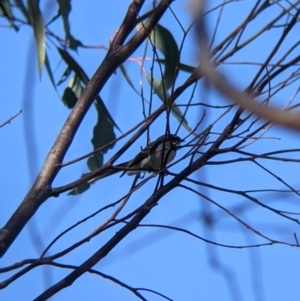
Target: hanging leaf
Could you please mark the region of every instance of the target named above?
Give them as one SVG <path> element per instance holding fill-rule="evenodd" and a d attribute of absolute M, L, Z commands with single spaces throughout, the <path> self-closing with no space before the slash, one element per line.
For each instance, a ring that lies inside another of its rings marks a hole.
<path fill-rule="evenodd" d="M 181 63 L 178 64 L 178 69 L 185 72 L 192 73 L 195 71 L 196 67 Z M 158 59 L 160 60 L 155 60 L 158 62 L 164 64 L 166 64 L 166 60 L 164 59 Z"/>
<path fill-rule="evenodd" d="M 101 152 L 99 152 L 95 154 L 88 158 L 87 163 L 87 165 L 90 171 L 94 171 L 95 170 L 103 165 L 103 156 Z"/>
<path fill-rule="evenodd" d="M 84 192 L 89 189 L 90 185 L 89 183 L 84 183 L 76 187 L 71 191 L 67 194 L 70 195 L 78 195 Z"/>
<path fill-rule="evenodd" d="M 39 75 L 41 78 L 41 73 L 43 65 L 44 65 L 46 56 L 45 43 L 45 29 L 43 19 L 41 12 L 39 8 L 39 0 L 27 0 L 27 4 L 30 22 L 33 28 L 36 43 L 38 58 L 38 69 Z"/>
<path fill-rule="evenodd" d="M 166 92 L 161 84 L 162 83 L 155 78 L 150 75 L 152 74 L 146 73 L 146 77 L 153 90 L 155 94 L 157 94 L 160 99 L 161 99 L 164 103 L 166 98 L 167 100 L 170 96 L 168 92 Z M 191 133 L 192 131 L 192 129 L 188 126 L 188 122 L 187 121 L 184 117 L 181 111 L 178 106 L 174 103 L 173 102 L 171 109 L 171 113 L 184 127 L 187 131 Z"/>
<path fill-rule="evenodd" d="M 60 80 L 58 81 L 57 86 L 58 86 L 67 80 L 72 72 L 72 69 L 68 66 L 62 75 Z"/>
<path fill-rule="evenodd" d="M 63 49 L 59 48 L 57 48 L 62 58 L 66 63 L 69 67 L 71 69 L 75 72 L 76 75 L 86 87 L 89 81 L 89 78 L 81 67 L 67 51 Z M 102 108 L 103 112 L 105 111 L 105 114 L 104 114 L 111 124 L 116 127 L 119 131 L 121 131 L 113 119 L 110 115 L 104 104 L 99 96 L 97 96 L 96 100 L 100 103 Z"/>
<path fill-rule="evenodd" d="M 178 67 L 179 61 L 179 52 L 177 44 L 173 36 L 170 31 L 161 25 L 157 24 L 152 32 L 151 31 L 150 39 L 153 45 L 164 55 L 164 59 L 158 61 L 163 61 L 165 66 L 162 80 L 160 81 L 147 72 L 146 77 L 149 83 L 154 91 L 163 102 L 170 97 L 169 93 L 167 92 L 172 86 L 177 75 L 176 71 Z M 188 130 L 186 131 L 192 132 L 192 129 L 188 125 L 188 123 L 178 106 L 174 102 L 171 108 L 171 114 Z M 142 25 L 138 25 L 139 28 Z"/>
<path fill-rule="evenodd" d="M 116 139 L 115 133 L 114 133 L 113 129 L 113 125 L 110 120 L 109 116 L 106 114 L 108 113 L 106 108 L 103 104 L 103 102 L 99 96 L 96 100 L 95 104 L 98 115 L 97 123 L 94 128 L 93 133 L 93 137 L 91 141 L 93 145 L 95 150 L 106 145 L 112 141 Z M 102 154 L 106 153 L 109 149 L 113 148 L 114 144 L 111 144 L 103 149 L 100 154 Z M 97 165 L 100 161 L 102 166 L 102 156 L 101 158 L 97 158 Z"/>
<path fill-rule="evenodd" d="M 23 14 L 27 21 L 30 22 L 29 14 L 22 0 L 14 0 L 15 5 L 18 7 Z"/>
<path fill-rule="evenodd" d="M 82 46 L 82 43 L 78 40 L 73 37 L 70 30 L 69 15 L 71 11 L 71 0 L 57 0 L 59 7 L 58 15 L 61 15 L 62 17 L 64 28 L 66 36 L 66 41 L 68 42 L 68 46 L 72 49 L 75 50 L 79 47 L 77 46 Z"/>
<path fill-rule="evenodd" d="M 159 84 L 164 87 L 166 91 L 171 87 L 175 79 L 179 56 L 179 52 L 177 44 L 173 36 L 170 31 L 161 25 L 157 24 L 153 30 L 150 35 L 150 39 L 153 44 L 164 56 L 165 63 L 165 67 L 162 82 Z"/>
<path fill-rule="evenodd" d="M 116 139 L 114 131 L 114 127 L 119 128 L 114 121 L 108 111 L 103 101 L 98 94 L 95 101 L 95 105 L 97 112 L 97 122 L 93 130 L 93 136 L 91 140 L 94 150 L 101 148 Z M 66 101 L 71 105 L 74 105 L 80 96 L 84 88 L 79 84 L 83 83 L 85 87 L 89 81 L 88 77 L 80 66 L 67 51 L 62 49 L 58 48 L 59 53 L 68 66 L 69 70 L 67 69 L 64 73 L 65 77 L 71 70 L 77 75 L 70 80 L 68 87 L 65 91 L 63 98 L 70 98 Z M 103 154 L 107 152 L 109 148 L 113 148 L 114 144 L 111 144 L 95 154 L 88 159 L 87 162 L 88 168 L 92 171 L 99 167 L 103 166 Z"/>
<path fill-rule="evenodd" d="M 81 86 L 80 81 L 76 76 L 75 76 L 70 79 L 68 86 L 64 91 L 64 93 L 62 99 L 63 103 L 69 108 L 73 108 L 74 107 L 84 88 Z"/>
<path fill-rule="evenodd" d="M 0 0 L 0 9 L 3 13 L 3 14 L 8 20 L 11 26 L 17 31 L 20 29 L 13 23 L 14 17 L 12 13 L 11 6 L 8 0 Z"/>
<path fill-rule="evenodd" d="M 73 70 L 80 80 L 86 85 L 88 84 L 89 80 L 88 76 L 86 75 L 84 71 L 81 67 L 69 53 L 68 51 L 57 47 L 57 49 L 60 55 L 65 62 L 71 70 Z"/>
<path fill-rule="evenodd" d="M 119 66 L 121 67 L 119 67 L 121 71 L 125 78 L 125 79 L 131 88 L 140 96 L 140 94 L 134 86 L 126 69 L 123 63 L 122 65 Z"/>
<path fill-rule="evenodd" d="M 50 62 L 49 62 L 47 54 L 46 53 L 45 63 L 46 69 L 51 82 L 55 90 L 56 90 L 56 87 L 53 75 L 50 64 Z"/>

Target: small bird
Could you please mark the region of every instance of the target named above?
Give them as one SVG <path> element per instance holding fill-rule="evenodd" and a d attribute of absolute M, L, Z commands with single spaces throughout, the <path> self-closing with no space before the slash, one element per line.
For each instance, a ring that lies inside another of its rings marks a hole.
<path fill-rule="evenodd" d="M 180 145 L 183 140 L 179 136 L 172 134 L 161 136 L 141 150 L 132 160 L 121 164 L 114 167 L 120 168 L 124 168 L 129 169 L 122 172 L 121 177 L 126 173 L 129 175 L 134 175 L 143 172 L 153 172 L 158 171 L 162 169 L 170 162 L 175 158 L 176 152 Z M 114 170 L 108 171 L 88 181 L 89 183 L 106 177 L 116 173 L 121 170 L 116 169 Z"/>

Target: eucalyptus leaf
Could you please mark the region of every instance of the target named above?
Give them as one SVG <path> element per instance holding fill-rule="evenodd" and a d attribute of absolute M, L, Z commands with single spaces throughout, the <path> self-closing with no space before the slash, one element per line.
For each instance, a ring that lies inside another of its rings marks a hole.
<path fill-rule="evenodd" d="M 82 184 L 81 184 L 73 189 L 73 190 L 68 193 L 68 195 L 78 195 L 84 192 L 89 189 L 90 185 L 89 183 L 84 183 Z"/>
<path fill-rule="evenodd" d="M 136 88 L 134 86 L 126 69 L 123 63 L 122 65 L 119 66 L 121 67 L 119 67 L 121 71 L 125 78 L 125 79 L 131 88 L 139 95 L 140 95 L 140 94 Z"/>
<path fill-rule="evenodd" d="M 100 97 L 96 99 L 95 105 L 97 110 L 98 116 L 97 124 L 95 126 L 93 132 L 93 137 L 91 141 L 94 147 L 94 149 L 97 149 L 106 145 L 112 141 L 116 139 L 115 133 L 114 133 L 113 129 L 113 125 L 111 122 L 110 117 L 106 108 L 103 104 L 103 102 Z M 114 144 L 111 144 L 103 149 L 101 152 L 103 154 L 107 152 L 107 150 L 113 148 Z"/>
<path fill-rule="evenodd" d="M 167 92 L 165 90 L 161 84 L 161 82 L 154 77 L 150 75 L 152 74 L 146 73 L 146 77 L 149 83 L 152 87 L 155 94 L 157 94 L 160 99 L 165 103 L 165 99 L 168 99 L 171 95 Z M 181 111 L 179 107 L 174 103 L 173 102 L 171 109 L 171 114 L 180 122 L 187 131 L 191 133 L 192 129 L 188 126 L 188 123 Z"/>
<path fill-rule="evenodd" d="M 57 86 L 58 86 L 67 80 L 72 72 L 72 69 L 68 66 L 62 75 L 60 80 L 58 81 Z"/>
<path fill-rule="evenodd" d="M 114 127 L 118 129 L 118 127 L 109 113 L 103 101 L 99 95 L 96 98 L 94 103 L 97 111 L 97 122 L 93 130 L 93 136 L 91 140 L 94 150 L 101 148 L 116 139 L 116 136 L 114 132 Z M 71 70 L 76 74 L 70 81 L 68 86 L 65 91 L 63 99 L 68 98 L 67 103 L 71 105 L 75 105 L 83 90 L 82 83 L 85 87 L 88 83 L 89 79 L 82 68 L 66 50 L 58 48 L 59 53 L 68 66 L 68 69 L 64 72 L 64 76 L 67 76 Z M 104 148 L 100 151 L 96 153 L 87 160 L 88 168 L 92 171 L 99 167 L 103 165 L 103 156 L 109 149 L 113 148 L 114 144 L 110 144 L 110 145 Z"/>
<path fill-rule="evenodd" d="M 103 165 L 103 156 L 101 152 L 99 152 L 95 154 L 88 158 L 87 163 L 87 165 L 90 171 L 94 171 L 95 170 Z"/>
<path fill-rule="evenodd" d="M 88 84 L 89 80 L 88 76 L 86 74 L 82 68 L 66 50 L 59 48 L 57 48 L 62 58 L 66 63 L 70 69 L 74 71 L 77 77 L 83 82 L 85 86 Z M 110 123 L 114 126 L 120 131 L 121 131 L 113 119 L 110 115 L 104 104 L 99 96 L 97 96 L 96 101 L 100 103 L 102 108 L 103 113 L 105 110 L 105 115 L 108 119 Z"/>
<path fill-rule="evenodd" d="M 52 71 L 50 63 L 48 59 L 47 53 L 46 52 L 45 65 L 46 69 L 51 82 L 55 90 L 56 90 L 56 87 Z"/>
<path fill-rule="evenodd" d="M 0 0 L 0 9 L 2 10 L 3 14 L 8 20 L 11 26 L 17 31 L 20 29 L 13 23 L 14 17 L 12 13 L 11 5 L 8 0 Z"/>
<path fill-rule="evenodd" d="M 182 63 L 179 63 L 178 66 L 179 70 L 189 73 L 193 73 L 195 71 L 196 67 Z M 164 64 L 166 64 L 166 60 L 164 59 L 157 59 L 159 60 L 155 60 L 158 62 Z"/>
<path fill-rule="evenodd" d="M 177 44 L 171 32 L 166 28 L 159 24 L 157 24 L 153 30 L 150 35 L 150 39 L 153 45 L 163 54 L 165 62 L 165 67 L 161 84 L 165 89 L 166 91 L 172 86 L 176 76 L 177 75 L 176 71 L 179 59 L 179 52 Z"/>
<path fill-rule="evenodd" d="M 59 5 L 59 9 L 58 14 L 62 16 L 63 24 L 66 36 L 66 41 L 68 41 L 69 47 L 74 50 L 75 50 L 79 47 L 77 46 L 82 46 L 82 43 L 78 40 L 73 37 L 71 33 L 69 19 L 69 15 L 71 11 L 71 0 L 57 0 L 57 1 Z"/>
<path fill-rule="evenodd" d="M 26 19 L 26 21 L 30 22 L 30 19 L 28 11 L 24 4 L 22 0 L 14 0 L 14 2 L 16 6 L 17 7 L 18 7 Z"/>
<path fill-rule="evenodd" d="M 63 103 L 69 108 L 73 108 L 74 107 L 84 88 L 82 86 L 78 77 L 75 76 L 70 79 L 68 86 L 65 90 L 62 99 Z"/>
<path fill-rule="evenodd" d="M 45 41 L 45 29 L 43 19 L 41 12 L 39 8 L 39 0 L 27 0 L 27 4 L 30 22 L 33 28 L 36 43 L 38 58 L 38 69 L 39 75 L 41 78 L 41 73 L 43 65 L 44 65 L 46 56 Z"/>

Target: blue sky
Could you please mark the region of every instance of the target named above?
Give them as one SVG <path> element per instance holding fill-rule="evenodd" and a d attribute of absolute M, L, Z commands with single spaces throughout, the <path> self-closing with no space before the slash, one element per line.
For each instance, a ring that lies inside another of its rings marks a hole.
<path fill-rule="evenodd" d="M 174 300 L 263 300 L 299 300 L 299 250 L 288 245 L 276 244 L 269 246 L 243 249 L 222 247 L 206 243 L 186 233 L 154 227 L 154 224 L 183 228 L 211 241 L 231 246 L 253 245 L 266 242 L 223 211 L 197 195 L 178 187 L 162 199 L 159 203 L 143 221 L 141 226 L 129 235 L 93 269 L 114 277 L 133 287 L 142 287 L 155 290 Z M 0 124 L 22 109 L 22 114 L 0 130 L 2 143 L 0 161 L 2 168 L 0 186 L 1 211 L 0 216 L 0 226 L 4 225 L 29 190 L 60 130 L 70 112 L 61 102 L 64 85 L 59 86 L 57 92 L 53 89 L 45 69 L 39 82 L 34 41 L 31 27 L 23 26 L 17 34 L 11 28 L 1 27 L 3 43 L 0 49 L 2 94 Z M 52 198 L 42 205 L 33 219 L 18 237 L 1 261 L 1 268 L 25 259 L 38 257 L 43 249 L 61 232 L 106 204 L 117 200 L 127 193 L 132 181 L 131 177 L 116 175 L 96 183 L 84 194 L 77 196 L 69 196 L 65 193 L 58 198 Z M 96 46 L 108 46 L 109 39 L 120 25 L 130 1 L 114 1 L 74 1 L 70 19 L 72 34 L 85 45 Z M 202 186 L 190 186 L 228 209 L 258 231 L 271 238 L 289 243 L 294 243 L 294 233 L 298 233 L 299 226 L 239 196 L 225 193 Z M 228 165 L 208 165 L 194 174 L 192 178 L 220 187 L 239 190 L 264 189 L 288 189 L 282 183 L 251 162 L 239 162 Z M 109 81 L 100 94 L 117 124 L 124 133 L 143 119 L 140 97 L 125 82 L 119 70 Z M 99 300 L 138 300 L 132 293 L 112 282 L 95 275 L 86 273 L 71 286 L 58 293 L 52 300 Z M 4 300 L 32 300 L 47 288 L 69 274 L 70 270 L 51 267 L 42 267 L 33 270 L 0 291 L 0 297 Z M 274 126 L 262 138 L 243 150 L 258 153 L 299 147 L 299 134 Z M 262 62 L 271 50 L 280 32 L 280 27 L 277 32 L 272 30 L 228 61 L 232 62 Z M 91 109 L 85 118 L 66 156 L 65 161 L 73 159 L 92 151 L 91 138 L 96 119 L 95 111 Z M 115 208 L 111 208 L 78 227 L 60 239 L 48 253 L 55 254 L 89 234 L 114 212 Z M 225 10 L 216 38 L 218 42 L 243 20 L 253 5 L 253 0 L 230 3 Z M 118 226 L 108 230 L 56 262 L 79 265 L 110 239 L 122 226 Z M 299 195 L 275 192 L 257 192 L 250 195 L 268 205 L 286 211 L 299 212 Z M 258 160 L 263 165 L 296 189 L 299 188 L 298 166 L 294 163 Z M 78 53 L 70 52 L 90 77 L 104 58 L 106 50 L 78 48 Z M 222 65 L 221 70 L 242 90 L 249 84 L 258 68 L 241 65 Z M 52 186 L 57 187 L 77 179 L 88 170 L 84 160 L 61 170 Z M 120 216 L 124 216 L 142 203 L 152 194 L 156 181 L 152 179 L 132 196 Z M 222 106 L 230 103 L 213 90 L 200 83 L 195 92 L 194 100 Z M 197 44 L 192 32 L 187 38 L 182 56 L 182 63 L 197 65 Z M 56 83 L 65 69 L 54 45 L 47 41 L 47 49 Z M 185 28 L 191 23 L 187 1 L 174 1 L 172 7 Z M 271 102 L 282 108 L 297 91 L 300 85 L 296 82 L 274 97 Z M 275 6 L 246 30 L 245 37 L 250 36 L 281 10 L 279 6 Z M 161 21 L 162 25 L 172 27 L 177 43 L 181 44 L 182 34 L 172 15 L 169 11 Z M 56 10 L 55 1 L 40 1 L 45 22 L 49 20 Z M 129 61 L 125 63 L 135 85 L 139 89 L 140 68 L 136 63 Z M 120 162 L 132 158 L 146 142 L 143 136 L 121 157 Z M 151 129 L 151 138 L 154 139 L 163 134 L 165 127 L 165 116 L 161 116 Z M 207 109 L 205 121 L 200 125 L 199 132 L 219 117 L 222 111 Z M 211 142 L 230 120 L 233 114 L 228 114 L 216 124 L 210 137 Z M 203 112 L 203 107 L 196 107 L 188 113 L 190 127 L 195 126 Z M 58 19 L 50 28 L 63 38 L 62 22 Z M 218 161 L 242 157 L 238 154 L 225 154 L 210 161 Z M 170 170 L 179 173 L 189 162 L 184 159 Z M 178 98 L 178 104 L 185 103 L 191 96 L 191 89 Z M 153 293 L 141 292 L 147 300 L 164 300 Z M 108 159 L 124 144 L 120 141 L 104 158 Z M 293 32 L 287 41 L 287 46 L 299 37 Z M 182 84 L 188 75 L 183 73 L 178 77 L 177 84 Z M 213 26 L 218 14 L 212 14 L 207 22 Z M 179 123 L 171 116 L 171 127 L 174 132 Z M 141 57 L 145 48 L 141 47 L 132 57 Z M 149 89 L 144 78 L 143 89 L 149 99 Z M 0 274 L 1 282 L 14 273 Z M 155 97 L 153 105 L 156 109 L 162 103 Z M 150 2 L 145 1 L 144 12 L 151 8 Z M 209 226 L 204 219 L 205 214 L 213 221 Z M 188 133 L 181 127 L 179 133 L 183 138 Z M 185 149 L 179 151 L 177 159 L 186 153 Z M 299 158 L 297 153 L 283 156 Z M 41 238 L 41 245 L 36 244 L 38 234 Z M 1 19 L 1 25 L 7 25 L 6 20 Z M 212 6 L 220 1 L 211 1 Z"/>

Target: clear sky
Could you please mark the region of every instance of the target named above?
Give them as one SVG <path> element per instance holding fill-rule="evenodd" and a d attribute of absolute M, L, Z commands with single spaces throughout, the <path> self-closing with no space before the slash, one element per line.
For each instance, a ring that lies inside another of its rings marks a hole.
<path fill-rule="evenodd" d="M 229 300 L 253 301 L 282 300 L 300 300 L 299 280 L 300 276 L 299 249 L 283 244 L 250 248 L 231 248 L 230 246 L 248 246 L 267 242 L 212 203 L 182 188 L 177 188 L 164 197 L 144 220 L 141 226 L 128 236 L 93 269 L 116 278 L 133 287 L 152 289 L 167 296 L 172 300 Z M 4 225 L 29 190 L 70 111 L 62 104 L 61 99 L 66 83 L 54 89 L 44 68 L 40 81 L 37 72 L 37 63 L 32 29 L 23 25 L 17 33 L 7 26 L 7 20 L 1 17 L 0 80 L 2 84 L 0 124 L 22 109 L 22 114 L 0 130 L 1 145 L 0 226 Z M 56 198 L 52 198 L 42 205 L 35 216 L 21 233 L 0 262 L 1 268 L 29 258 L 37 258 L 48 244 L 64 230 L 107 204 L 117 200 L 127 193 L 132 181 L 132 177 L 114 175 L 95 184 L 86 192 L 78 196 L 69 196 L 65 193 Z M 91 77 L 106 53 L 100 46 L 108 47 L 110 38 L 118 28 L 131 1 L 91 1 L 73 1 L 70 22 L 73 36 L 87 46 L 97 46 L 91 49 L 80 48 L 71 54 Z M 299 169 L 297 164 L 278 161 L 257 160 L 267 169 L 280 177 L 281 181 L 252 162 L 241 162 L 225 165 L 208 165 L 194 174 L 192 178 L 215 186 L 242 191 L 260 189 L 288 189 L 284 182 L 299 190 Z M 275 240 L 295 244 L 294 233 L 299 234 L 299 225 L 281 217 L 242 197 L 201 186 L 193 186 L 183 182 L 224 207 L 261 233 Z M 140 97 L 131 89 L 118 69 L 100 94 L 113 118 L 124 133 L 143 119 Z M 243 62 L 263 62 L 281 33 L 280 25 L 277 31 L 271 30 L 227 61 L 240 63 L 224 65 L 220 68 L 241 91 L 249 84 L 257 70 L 257 66 L 240 64 Z M 53 300 L 138 300 L 130 291 L 98 275 L 86 273 L 69 287 L 56 294 Z M 41 267 L 33 270 L 0 291 L 0 300 L 31 300 L 72 271 L 56 267 Z M 299 134 L 274 125 L 262 138 L 242 150 L 259 154 L 275 150 L 299 148 Z M 242 21 L 252 8 L 254 1 L 241 1 L 229 4 L 224 11 L 214 45 L 216 45 Z M 73 159 L 92 151 L 92 130 L 97 120 L 93 107 L 85 118 L 64 160 Z M 48 255 L 55 254 L 88 235 L 113 213 L 114 207 L 89 220 L 62 237 L 50 250 Z M 121 227 L 108 230 L 57 261 L 64 264 L 79 265 L 110 239 Z M 266 191 L 250 194 L 265 204 L 282 211 L 299 212 L 299 195 Z M 85 160 L 61 170 L 54 182 L 54 187 L 69 183 L 88 171 Z M 193 101 L 222 106 L 230 104 L 213 90 L 206 87 L 202 81 L 196 89 Z M 119 217 L 124 216 L 140 205 L 152 194 L 156 181 L 152 180 L 133 195 Z M 48 38 L 47 49 L 55 81 L 59 80 L 66 67 L 61 60 L 54 44 Z M 293 105 L 299 101 L 299 82 L 295 82 L 273 98 L 272 103 L 282 108 L 296 95 Z M 197 64 L 197 43 L 192 31 L 185 41 L 181 62 L 193 66 Z M 280 5 L 275 5 L 248 27 L 243 36 L 244 41 L 281 11 Z M 192 21 L 187 1 L 174 1 L 172 8 L 186 29 Z M 178 45 L 182 42 L 183 34 L 172 15 L 169 11 L 159 23 L 171 29 Z M 140 67 L 135 61 L 127 61 L 125 65 L 136 88 L 140 90 Z M 49 21 L 57 9 L 55 1 L 40 1 L 45 22 Z M 202 131 L 222 114 L 221 110 L 205 109 L 206 117 L 197 132 Z M 236 109 L 232 109 L 232 114 L 228 114 L 215 125 L 209 141 L 213 141 L 230 120 Z M 209 244 L 187 233 L 152 226 L 167 225 L 185 229 L 205 239 L 229 246 L 225 247 Z M 131 159 L 146 142 L 144 135 L 122 157 L 119 162 Z M 165 115 L 151 127 L 151 138 L 155 139 L 165 132 Z M 195 127 L 205 107 L 196 107 L 187 114 L 190 127 Z M 49 29 L 64 38 L 62 23 L 59 18 Z M 214 158 L 213 162 L 238 158 L 243 155 L 230 153 Z M 211 35 L 218 16 L 218 10 L 208 18 L 209 30 Z M 286 49 L 298 39 L 300 31 L 295 29 L 287 40 Z M 188 160 L 183 160 L 170 169 L 178 173 L 188 164 Z M 147 300 L 165 300 L 153 293 L 140 291 Z M 178 99 L 178 104 L 185 104 L 193 93 L 189 90 Z M 104 156 L 107 161 L 123 144 L 122 140 Z M 176 84 L 181 85 L 190 74 L 181 73 Z M 143 78 L 143 91 L 149 100 L 148 82 Z M 141 46 L 132 58 L 142 57 L 145 48 Z M 171 117 L 171 129 L 176 132 L 178 125 L 176 119 Z M 178 134 L 184 138 L 189 133 L 181 127 Z M 0 274 L 1 282 L 15 273 Z M 155 96 L 153 105 L 156 109 L 162 102 Z M 146 1 L 143 13 L 151 8 L 150 1 Z M 281 156 L 299 158 L 299 152 Z M 187 150 L 179 150 L 178 158 L 182 157 Z M 212 7 L 223 1 L 210 1 Z M 284 79 L 278 78 L 272 85 Z M 286 5 L 287 1 L 281 1 L 281 5 Z M 116 136 L 122 134 L 115 129 Z M 296 219 L 298 215 L 288 215 Z M 282 47 L 281 56 L 286 50 Z"/>

